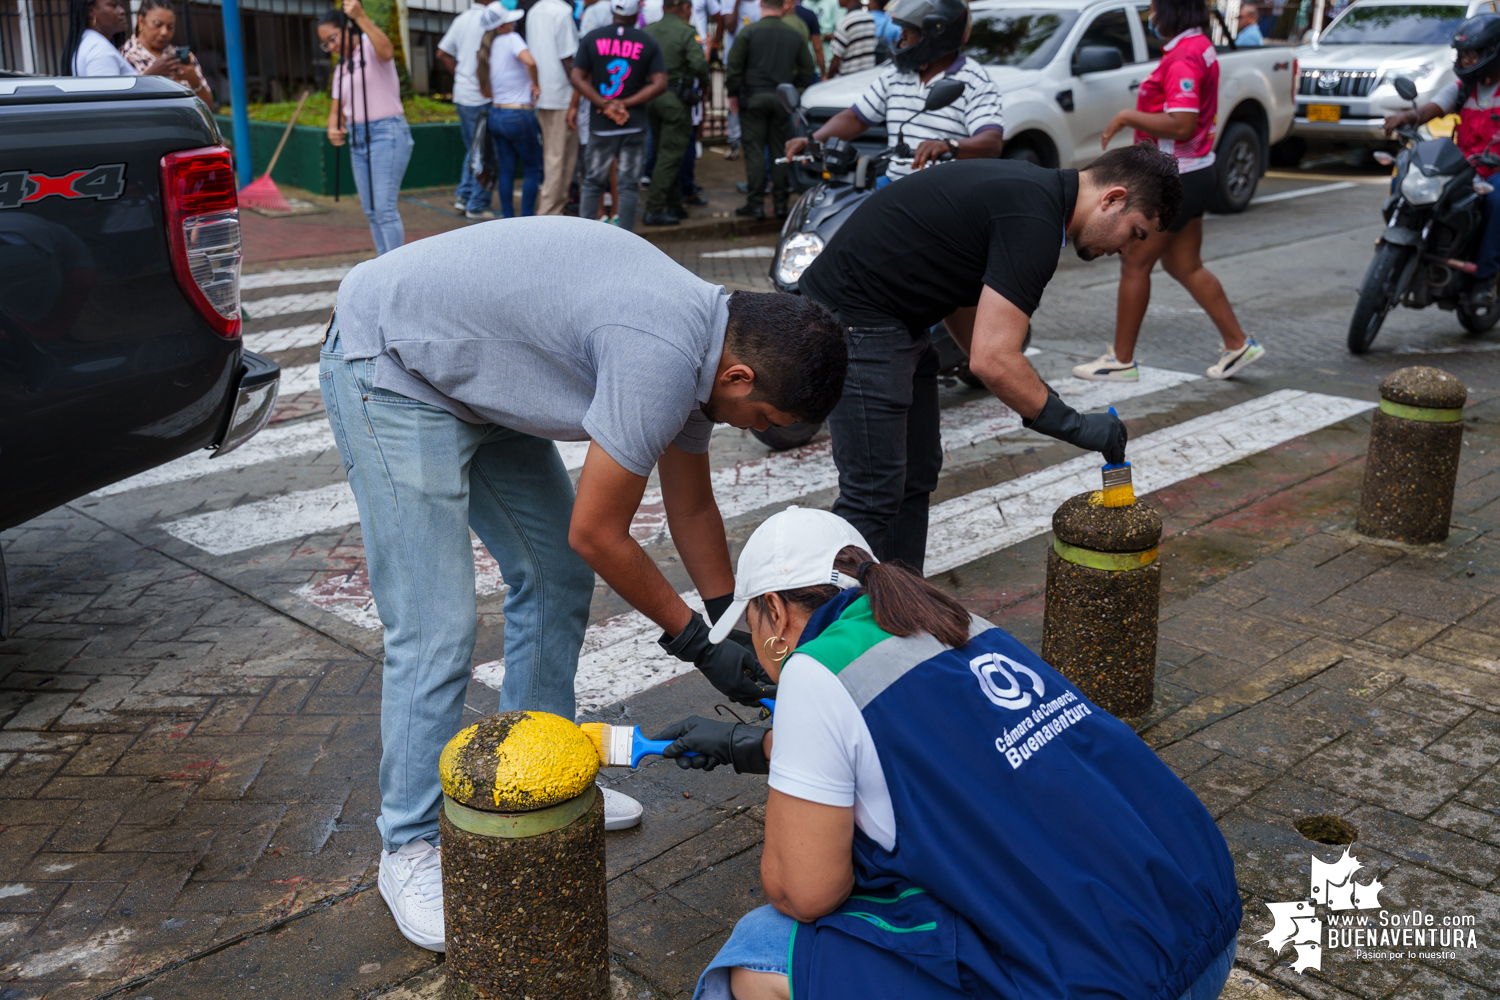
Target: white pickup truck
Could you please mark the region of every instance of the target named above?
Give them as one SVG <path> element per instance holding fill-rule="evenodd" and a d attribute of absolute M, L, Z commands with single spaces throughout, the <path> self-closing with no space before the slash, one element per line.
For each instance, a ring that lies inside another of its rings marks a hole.
<path fill-rule="evenodd" d="M 1046 166 L 1084 167 L 1099 154 L 1102 131 L 1118 110 L 1135 107 L 1136 90 L 1158 63 L 1163 42 L 1147 26 L 1149 0 L 976 0 L 972 6 L 973 28 L 964 53 L 986 67 L 1001 92 L 1006 140 L 1004 157 L 1027 159 Z M 1291 47 L 1220 48 L 1218 155 L 1219 191 L 1212 210 L 1233 213 L 1246 208 L 1267 165 L 1269 147 L 1284 138 L 1292 127 L 1296 65 Z M 803 94 L 802 107 L 814 128 L 851 104 L 881 69 L 875 68 L 814 85 Z M 875 126 L 859 142 L 886 142 L 884 130 Z M 1111 146 L 1128 144 L 1134 135 L 1128 128 L 1113 138 Z"/>

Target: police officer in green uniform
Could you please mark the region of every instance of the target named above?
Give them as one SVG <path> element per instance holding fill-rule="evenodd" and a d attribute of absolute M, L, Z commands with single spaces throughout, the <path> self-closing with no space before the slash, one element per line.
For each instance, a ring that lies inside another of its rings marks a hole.
<path fill-rule="evenodd" d="M 668 0 L 664 6 L 664 16 L 644 28 L 645 32 L 656 40 L 665 57 L 668 89 L 648 104 L 649 125 L 655 140 L 657 152 L 656 165 L 651 180 L 643 223 L 647 225 L 675 225 L 686 216 L 679 177 L 682 161 L 692 141 L 692 107 L 710 88 L 710 72 L 695 29 L 686 22 L 691 14 L 691 0 Z M 694 81 L 699 83 L 698 94 L 694 94 Z"/>
<path fill-rule="evenodd" d="M 765 155 L 767 144 L 779 157 L 788 137 L 789 117 L 774 92 L 781 83 L 792 83 L 800 90 L 811 84 L 816 70 L 804 36 L 781 19 L 783 0 L 762 0 L 760 20 L 740 30 L 730 51 L 725 83 L 731 110 L 740 116 L 748 187 L 747 204 L 735 210 L 738 216 L 764 219 Z M 786 165 L 772 164 L 773 200 L 778 217 L 787 213 L 789 193 Z"/>

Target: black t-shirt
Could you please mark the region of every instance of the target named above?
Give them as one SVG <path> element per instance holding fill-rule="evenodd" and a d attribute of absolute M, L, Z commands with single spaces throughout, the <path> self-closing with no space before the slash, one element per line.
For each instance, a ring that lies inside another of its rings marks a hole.
<path fill-rule="evenodd" d="M 573 63 L 590 75 L 597 92 L 606 99 L 623 99 L 633 95 L 648 84 L 651 73 L 666 73 L 664 55 L 656 40 L 637 28 L 609 25 L 591 32 L 582 38 Z M 597 109 L 590 116 L 590 134 L 603 136 L 642 131 L 647 127 L 647 111 L 645 103 L 627 109 L 630 117 L 625 125 L 618 125 Z"/>
<path fill-rule="evenodd" d="M 986 284 L 1029 316 L 1035 311 L 1044 289 L 1054 273 L 1078 192 L 1078 171 L 1046 169 L 1017 160 L 980 159 L 937 164 L 894 182 L 871 196 L 846 221 L 800 278 L 799 291 L 831 308 L 847 326 L 904 326 L 917 331 L 934 325 L 958 308 L 975 306 Z"/>

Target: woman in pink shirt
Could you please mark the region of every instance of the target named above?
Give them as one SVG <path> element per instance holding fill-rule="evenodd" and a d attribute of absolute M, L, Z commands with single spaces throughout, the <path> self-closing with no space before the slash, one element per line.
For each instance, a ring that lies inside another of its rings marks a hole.
<path fill-rule="evenodd" d="M 1166 41 L 1160 62 L 1138 90 L 1136 109 L 1119 111 L 1102 133 L 1103 148 L 1121 129 L 1134 128 L 1136 141 L 1154 144 L 1175 156 L 1183 185 L 1183 201 L 1177 217 L 1164 232 L 1151 233 L 1143 243 L 1129 246 L 1123 254 L 1114 345 L 1100 358 L 1073 368 L 1076 377 L 1102 381 L 1136 381 L 1140 377 L 1134 351 L 1149 302 L 1153 267 L 1159 259 L 1167 273 L 1184 286 L 1217 327 L 1223 343 L 1219 361 L 1207 369 L 1208 378 L 1228 379 L 1262 356 L 1265 350 L 1243 331 L 1218 279 L 1204 266 L 1201 257 L 1202 217 L 1217 185 L 1214 148 L 1217 120 L 1219 72 L 1215 47 L 1205 33 L 1209 26 L 1209 7 L 1201 0 L 1152 0 L 1149 29 Z"/>
<path fill-rule="evenodd" d="M 332 83 L 333 99 L 327 126 L 330 143 L 340 147 L 349 137 L 352 169 L 364 212 L 369 221 L 378 256 L 403 244 L 404 230 L 397 203 L 401 182 L 412 154 L 413 140 L 403 113 L 392 42 L 364 12 L 360 0 L 343 0 L 343 11 L 330 11 L 320 18 L 317 29 L 322 50 L 340 56 Z M 352 137 L 345 125 L 353 126 Z"/>

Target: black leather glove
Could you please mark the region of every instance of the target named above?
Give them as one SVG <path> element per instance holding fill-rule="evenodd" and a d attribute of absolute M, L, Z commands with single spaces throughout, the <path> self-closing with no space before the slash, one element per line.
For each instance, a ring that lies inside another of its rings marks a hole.
<path fill-rule="evenodd" d="M 1082 415 L 1062 401 L 1049 387 L 1049 397 L 1043 408 L 1035 418 L 1023 421 L 1023 426 L 1084 449 L 1101 452 L 1108 464 L 1119 464 L 1124 461 L 1128 432 L 1122 421 L 1111 413 Z"/>
<path fill-rule="evenodd" d="M 733 594 L 731 593 L 720 597 L 705 599 L 704 604 L 708 614 L 708 620 L 710 624 L 716 623 L 728 610 L 733 601 Z M 753 640 L 749 632 L 737 628 L 729 632 L 727 639 L 738 643 L 754 654 Z"/>
<path fill-rule="evenodd" d="M 664 650 L 683 661 L 693 663 L 717 690 L 742 705 L 757 706 L 761 698 L 774 698 L 776 688 L 749 649 L 736 643 L 727 641 L 716 645 L 709 642 L 709 627 L 700 614 L 694 613 L 688 625 L 675 638 L 663 633 L 658 641 Z"/>
<path fill-rule="evenodd" d="M 679 768 L 710 770 L 721 764 L 731 764 L 737 773 L 768 774 L 769 762 L 764 750 L 764 740 L 766 729 L 734 722 L 694 716 L 676 723 L 650 738 L 654 740 L 674 740 L 662 756 L 675 758 Z M 697 755 L 692 757 L 680 756 L 688 751 Z"/>

